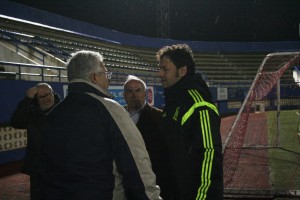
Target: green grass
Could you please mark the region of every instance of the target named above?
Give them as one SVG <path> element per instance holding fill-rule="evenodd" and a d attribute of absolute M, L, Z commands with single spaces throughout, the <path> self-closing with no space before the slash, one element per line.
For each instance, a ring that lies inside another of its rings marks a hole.
<path fill-rule="evenodd" d="M 296 110 L 288 111 L 280 111 L 280 130 L 277 135 L 277 122 L 276 118 L 277 112 L 275 111 L 268 112 L 268 140 L 269 144 L 278 148 L 271 148 L 269 151 L 269 158 L 271 181 L 273 189 L 278 190 L 296 189 L 300 190 L 300 146 L 297 133 L 299 118 L 296 114 Z"/>

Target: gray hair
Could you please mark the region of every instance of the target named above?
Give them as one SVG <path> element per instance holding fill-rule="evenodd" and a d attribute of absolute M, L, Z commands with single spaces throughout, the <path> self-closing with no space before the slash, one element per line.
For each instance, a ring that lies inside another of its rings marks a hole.
<path fill-rule="evenodd" d="M 94 72 L 98 72 L 99 70 L 99 66 L 104 66 L 103 63 L 103 57 L 100 53 L 92 51 L 88 51 L 82 50 L 84 51 L 79 51 L 73 54 L 72 53 L 72 57 L 68 62 L 66 67 L 67 69 L 68 80 L 70 81 L 74 79 L 81 79 L 85 80 L 90 81 L 90 74 Z"/>
<path fill-rule="evenodd" d="M 53 92 L 53 90 L 51 86 L 47 83 L 43 82 L 39 83 L 34 87 L 40 88 L 38 87 L 48 87 L 46 88 L 51 89 L 49 90 Z"/>
<path fill-rule="evenodd" d="M 140 82 L 143 86 L 145 91 L 146 89 L 146 83 L 141 79 L 136 76 L 132 75 L 128 75 L 127 79 L 124 84 L 124 89 L 126 85 L 126 84 L 131 81 L 133 80 L 136 81 Z"/>

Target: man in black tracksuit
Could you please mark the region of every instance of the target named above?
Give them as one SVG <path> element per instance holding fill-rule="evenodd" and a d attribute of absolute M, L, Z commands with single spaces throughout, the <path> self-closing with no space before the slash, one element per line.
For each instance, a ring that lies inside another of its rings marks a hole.
<path fill-rule="evenodd" d="M 223 184 L 222 145 L 220 131 L 220 120 L 217 108 L 212 102 L 211 94 L 206 84 L 199 74 L 195 74 L 195 64 L 191 49 L 186 44 L 181 44 L 164 47 L 157 52 L 157 59 L 159 62 L 159 70 L 158 75 L 161 79 L 164 88 L 165 100 L 165 107 L 163 113 L 163 122 L 165 126 L 164 134 L 170 159 L 173 176 L 174 181 L 170 182 L 173 187 L 174 195 L 174 199 L 178 200 L 207 199 L 212 200 L 223 199 Z"/>

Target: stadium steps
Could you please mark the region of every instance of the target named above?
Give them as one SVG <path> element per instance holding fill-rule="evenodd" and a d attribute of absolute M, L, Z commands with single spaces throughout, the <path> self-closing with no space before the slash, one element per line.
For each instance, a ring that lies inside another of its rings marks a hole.
<path fill-rule="evenodd" d="M 157 66 L 158 63 L 155 57 L 158 49 L 154 49 L 128 46 L 111 42 L 103 41 L 99 39 L 76 34 L 65 31 L 52 29 L 45 27 L 7 19 L 0 17 L 0 29 L 14 33 L 16 33 L 17 37 L 24 42 L 39 48 L 65 62 L 71 54 L 79 50 L 90 50 L 97 51 L 103 54 L 108 68 L 121 73 L 132 73 L 137 72 L 152 76 L 156 76 Z M 258 69 L 266 53 L 264 52 L 197 52 L 193 51 L 196 64 L 196 70 L 202 73 L 208 81 L 219 80 L 230 80 L 235 81 L 239 78 L 242 82 L 245 80 L 253 80 Z M 0 37 L 1 40 L 7 40 L 7 38 Z"/>

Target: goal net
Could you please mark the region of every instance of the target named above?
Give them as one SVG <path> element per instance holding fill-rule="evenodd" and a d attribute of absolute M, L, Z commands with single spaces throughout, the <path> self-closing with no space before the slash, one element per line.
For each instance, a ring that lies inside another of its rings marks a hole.
<path fill-rule="evenodd" d="M 293 67 L 299 65 L 300 61 L 300 52 L 284 52 L 268 54 L 263 60 L 259 68 L 247 95 L 236 117 L 232 119 L 232 125 L 225 138 L 223 143 L 224 165 L 224 176 L 225 194 L 231 196 L 245 197 L 262 196 L 266 197 L 287 196 L 300 196 L 300 144 L 297 138 L 297 131 L 300 117 L 297 114 L 300 108 L 300 89 L 293 79 Z"/>

